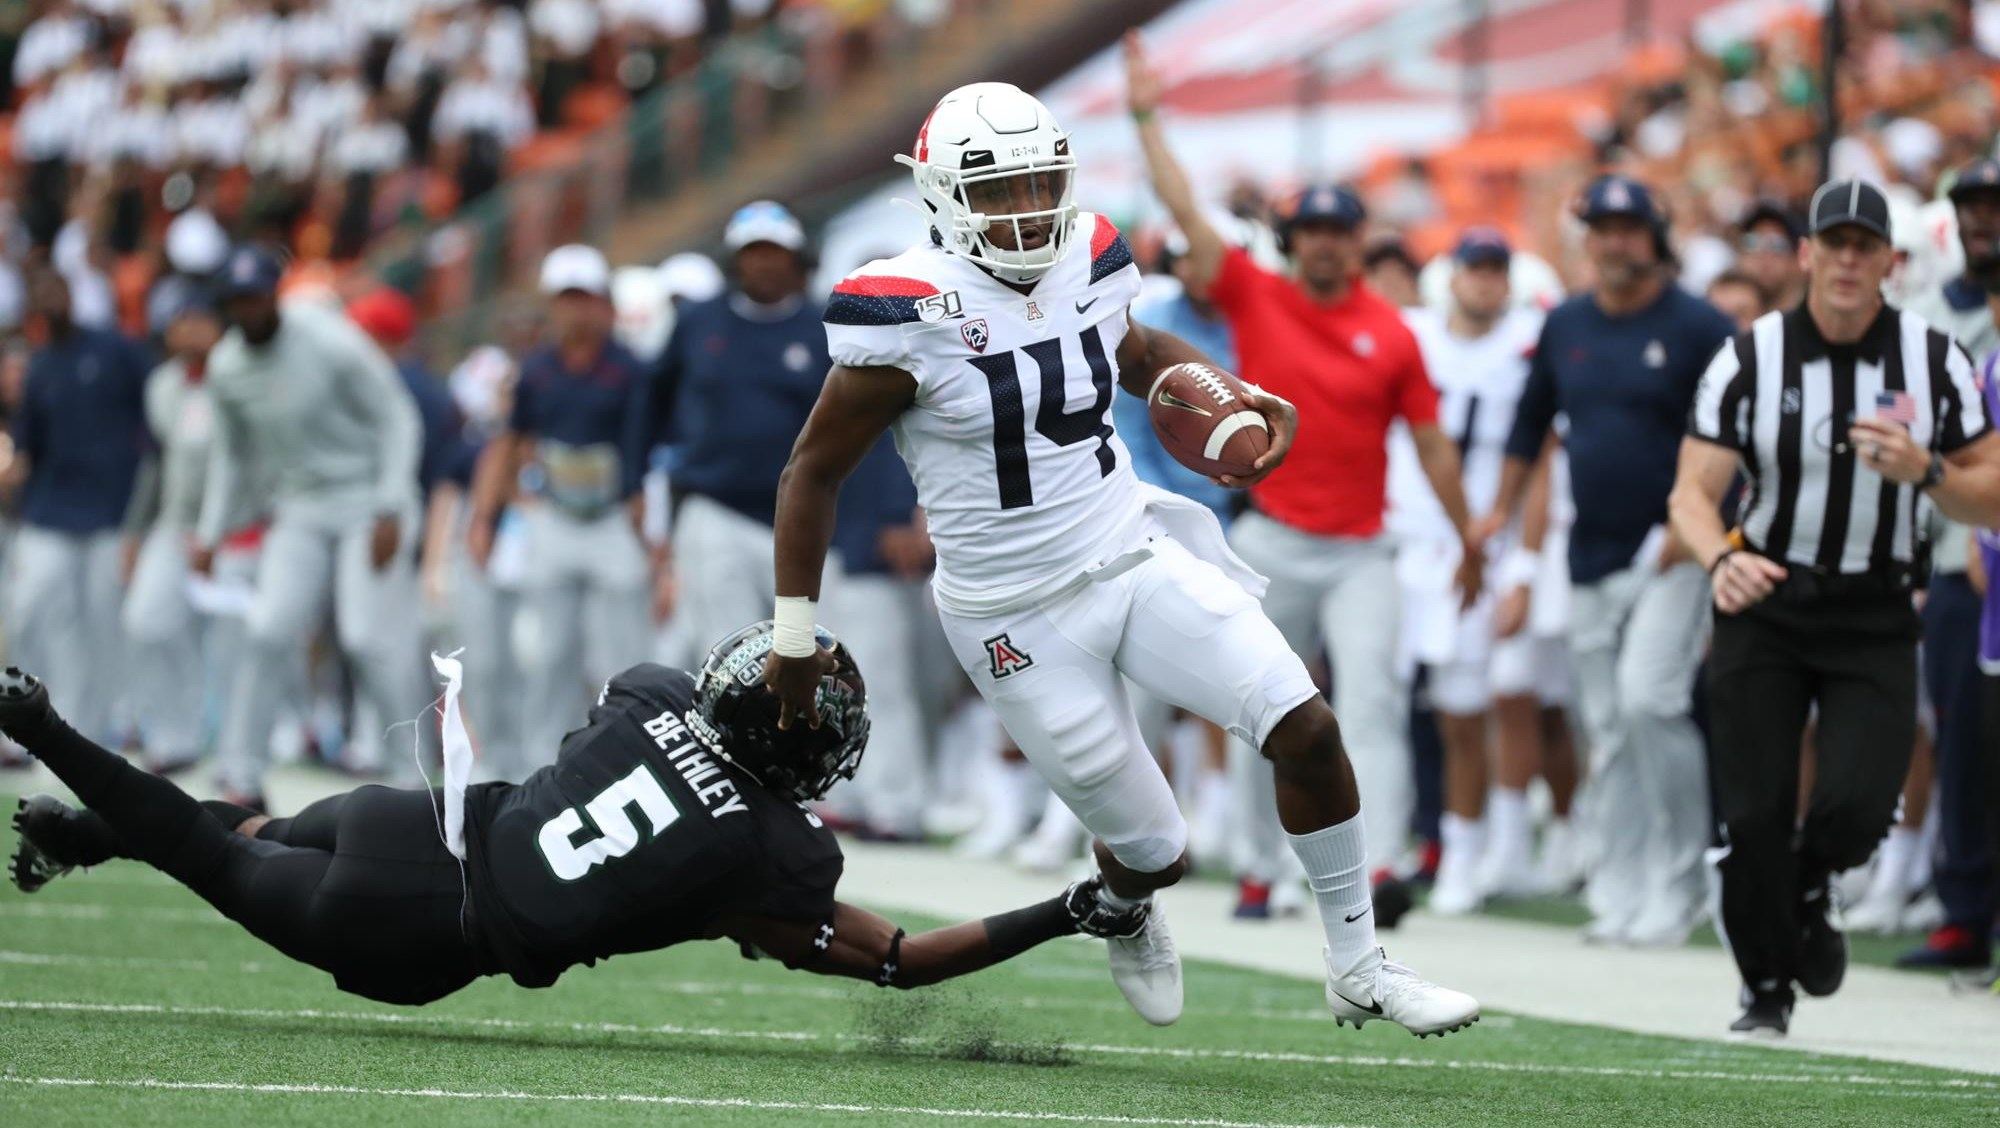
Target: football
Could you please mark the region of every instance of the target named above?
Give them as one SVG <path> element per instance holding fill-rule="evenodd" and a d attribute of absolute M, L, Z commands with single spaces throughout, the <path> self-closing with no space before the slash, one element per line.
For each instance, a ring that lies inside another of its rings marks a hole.
<path fill-rule="evenodd" d="M 1262 413 L 1247 405 L 1248 387 L 1232 374 L 1204 364 L 1189 362 L 1167 367 L 1156 376 L 1147 396 L 1151 422 L 1163 446 L 1182 465 L 1208 476 L 1246 476 L 1255 462 L 1270 446 L 1269 424 Z"/>

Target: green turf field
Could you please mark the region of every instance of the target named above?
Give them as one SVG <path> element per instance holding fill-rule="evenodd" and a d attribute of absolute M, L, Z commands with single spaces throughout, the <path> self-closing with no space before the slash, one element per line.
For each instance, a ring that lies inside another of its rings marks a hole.
<path fill-rule="evenodd" d="M 426 1010 L 390 1009 L 337 993 L 323 974 L 283 961 L 164 878 L 132 862 L 64 878 L 33 898 L 0 890 L 0 1125 L 159 1128 L 181 1125 L 736 1124 L 918 1125 L 1023 1122 L 1182 1125 L 1767 1125 L 1994 1124 L 2000 1115 L 2000 1079 L 1755 1048 L 1668 1040 L 1494 1014 L 1462 1034 L 1422 1041 L 1383 1025 L 1340 1031 L 1318 1005 L 1317 986 L 1213 965 L 1190 964 L 1187 1014 L 1177 1027 L 1155 1031 L 1128 1012 L 1105 973 L 1101 948 L 1082 939 L 1052 944 L 1005 968 L 930 992 L 892 993 L 743 962 L 725 945 L 693 946 L 571 972 L 557 988 L 531 993 L 491 979 Z"/>

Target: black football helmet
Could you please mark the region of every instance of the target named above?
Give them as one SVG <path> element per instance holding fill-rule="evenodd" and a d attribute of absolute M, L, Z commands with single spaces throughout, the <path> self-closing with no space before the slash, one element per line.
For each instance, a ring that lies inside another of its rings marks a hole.
<path fill-rule="evenodd" d="M 797 802 L 820 798 L 839 780 L 853 778 L 869 734 L 865 683 L 850 651 L 823 627 L 815 627 L 817 643 L 835 656 L 836 668 L 822 676 L 816 695 L 817 729 L 800 719 L 783 731 L 778 726 L 780 702 L 764 685 L 764 665 L 773 645 L 773 621 L 763 620 L 739 629 L 710 649 L 695 682 L 693 719 L 724 757 L 753 776 L 771 793 Z"/>

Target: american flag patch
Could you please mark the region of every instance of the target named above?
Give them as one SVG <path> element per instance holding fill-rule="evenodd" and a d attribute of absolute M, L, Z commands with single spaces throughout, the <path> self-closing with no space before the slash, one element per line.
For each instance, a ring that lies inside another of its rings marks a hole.
<path fill-rule="evenodd" d="M 1886 391 L 1877 393 L 1875 398 L 1877 418 L 1910 426 L 1917 422 L 1917 411 L 1915 399 L 1905 391 Z"/>

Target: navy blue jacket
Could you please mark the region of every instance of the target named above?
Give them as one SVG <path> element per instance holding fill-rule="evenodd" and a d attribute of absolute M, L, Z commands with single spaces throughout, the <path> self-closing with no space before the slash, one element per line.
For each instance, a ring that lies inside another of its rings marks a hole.
<path fill-rule="evenodd" d="M 649 428 L 652 441 L 675 444 L 672 479 L 676 493 L 701 494 L 766 525 L 774 521 L 776 486 L 794 443 L 812 409 L 831 363 L 819 304 L 802 300 L 796 309 L 772 320 L 747 317 L 735 307 L 735 294 L 683 308 L 650 387 Z"/>
<path fill-rule="evenodd" d="M 1665 523 L 1682 438 L 1698 381 L 1718 349 L 1734 332 L 1734 324 L 1705 301 L 1669 284 L 1655 303 L 1629 316 L 1607 317 L 1590 294 L 1579 295 L 1558 306 L 1545 321 L 1507 448 L 1508 455 L 1534 461 L 1558 412 L 1568 416 L 1566 443 L 1576 512 L 1569 553 L 1572 582 L 1592 583 L 1628 566 L 1653 526 Z"/>
<path fill-rule="evenodd" d="M 31 460 L 22 500 L 22 519 L 31 526 L 67 533 L 91 533 L 117 529 L 123 521 L 141 460 L 150 441 L 144 408 L 144 386 L 152 364 L 141 347 L 113 332 L 78 327 L 34 352 L 29 361 L 23 402 L 10 430 L 16 448 Z"/>
<path fill-rule="evenodd" d="M 890 436 L 885 433 L 857 466 L 842 487 L 832 545 L 841 553 L 844 571 L 849 574 L 881 574 L 891 570 L 879 551 L 879 537 L 882 529 L 910 524 L 917 502 L 916 488 Z"/>
<path fill-rule="evenodd" d="M 432 490 L 439 482 L 451 478 L 454 460 L 459 454 L 464 424 L 456 404 L 446 386 L 418 361 L 411 360 L 398 363 L 397 367 L 417 406 L 422 426 L 422 450 L 418 467 L 418 478 L 424 500 L 428 501 Z"/>
<path fill-rule="evenodd" d="M 623 497 L 637 493 L 646 467 L 645 457 L 649 449 L 644 405 L 649 381 L 643 364 L 621 344 L 608 340 L 592 365 L 583 372 L 569 372 L 554 346 L 539 347 L 522 358 L 509 424 L 511 431 L 574 446 L 614 444 L 620 454 Z"/>

